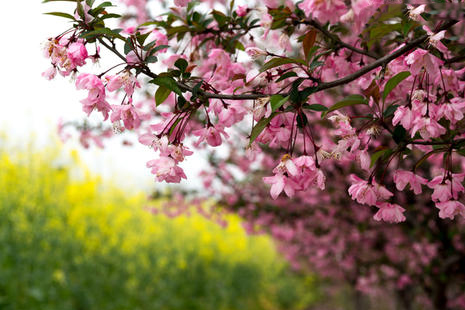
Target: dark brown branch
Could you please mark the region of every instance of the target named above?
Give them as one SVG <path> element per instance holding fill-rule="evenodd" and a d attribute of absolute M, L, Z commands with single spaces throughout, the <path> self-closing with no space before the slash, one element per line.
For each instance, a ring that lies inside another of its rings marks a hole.
<path fill-rule="evenodd" d="M 460 55 L 462 56 L 457 56 L 452 58 L 445 61 L 446 64 L 450 64 L 458 62 L 465 61 L 465 55 Z"/>
<path fill-rule="evenodd" d="M 429 145 L 451 145 L 453 149 L 454 148 L 457 148 L 458 145 L 464 142 L 465 142 L 465 138 L 460 139 L 449 141 L 408 141 L 407 144 Z"/>

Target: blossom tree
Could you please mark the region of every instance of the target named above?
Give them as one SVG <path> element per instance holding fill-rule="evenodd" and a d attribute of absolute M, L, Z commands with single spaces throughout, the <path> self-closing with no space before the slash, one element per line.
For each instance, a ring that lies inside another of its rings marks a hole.
<path fill-rule="evenodd" d="M 464 194 L 465 160 L 465 58 L 464 25 L 465 5 L 459 1 L 392 3 L 375 0 L 315 0 L 293 1 L 267 0 L 247 3 L 175 0 L 174 4 L 163 1 L 125 0 L 128 14 L 113 14 L 111 2 L 68 0 L 75 3 L 71 12 L 52 12 L 48 14 L 70 19 L 72 27 L 47 41 L 44 51 L 52 66 L 42 74 L 47 78 L 76 76 L 76 88 L 89 91 L 81 102 L 84 113 L 101 114 L 104 123 L 111 123 L 115 132 L 134 131 L 139 135 L 139 142 L 152 148 L 158 157 L 146 163 L 157 181 L 177 183 L 188 178 L 181 167 L 197 149 L 208 149 L 210 166 L 202 172 L 205 188 L 247 219 L 251 230 L 264 228 L 281 241 L 282 248 L 296 267 L 306 265 L 333 279 L 342 278 L 363 292 L 377 294 L 384 288 L 399 297 L 399 305 L 409 308 L 416 303 L 436 309 L 465 308 L 465 258 L 463 220 L 465 216 Z M 82 130 L 81 140 L 86 146 L 92 140 L 101 145 L 100 137 L 109 137 L 108 126 L 76 126 Z M 117 62 L 102 72 L 83 65 L 111 54 Z"/>

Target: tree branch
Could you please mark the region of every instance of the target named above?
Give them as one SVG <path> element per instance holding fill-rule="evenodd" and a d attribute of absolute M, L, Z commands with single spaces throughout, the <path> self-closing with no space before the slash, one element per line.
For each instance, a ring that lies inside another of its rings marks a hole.
<path fill-rule="evenodd" d="M 316 88 L 315 92 L 317 92 L 332 88 L 349 83 L 380 66 L 385 66 L 394 59 L 413 49 L 426 41 L 429 37 L 428 35 L 424 35 L 406 44 L 392 53 L 384 56 L 365 66 L 359 70 L 340 79 L 319 84 Z M 251 94 L 241 94 L 237 95 L 231 94 L 219 94 L 207 92 L 200 90 L 198 93 L 207 98 L 213 98 L 227 100 L 253 100 L 274 95 L 275 94 L 261 94 L 257 93 Z M 114 53 L 120 58 L 126 61 L 125 57 L 114 48 L 99 38 L 99 42 Z M 458 22 L 455 20 L 449 20 L 436 31 L 440 31 L 449 28 Z M 148 67 L 144 66 L 141 71 L 148 76 L 156 79 L 158 75 L 150 71 Z M 177 85 L 183 90 L 191 92 L 194 91 L 192 87 L 186 84 L 177 81 Z M 284 94 L 282 95 L 286 96 L 289 94 Z"/>
<path fill-rule="evenodd" d="M 461 56 L 457 56 L 446 60 L 445 62 L 446 64 L 450 64 L 458 62 L 465 61 L 465 55 L 459 55 Z"/>

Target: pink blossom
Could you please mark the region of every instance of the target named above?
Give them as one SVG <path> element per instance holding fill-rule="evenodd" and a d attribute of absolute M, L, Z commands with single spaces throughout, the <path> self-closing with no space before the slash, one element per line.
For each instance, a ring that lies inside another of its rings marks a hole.
<path fill-rule="evenodd" d="M 307 16 L 310 16 L 319 20 L 320 22 L 325 23 L 328 21 L 335 24 L 344 13 L 345 15 L 346 7 L 343 1 L 339 0 L 305 0 L 298 6 L 303 10 Z"/>
<path fill-rule="evenodd" d="M 353 28 L 355 35 L 361 32 L 362 27 L 366 24 L 376 11 L 385 1 L 379 0 L 352 0 L 352 6 L 353 16 L 352 18 L 354 26 Z M 350 12 L 348 17 L 346 14 L 345 18 L 351 20 Z M 338 12 L 341 16 L 342 14 Z"/>
<path fill-rule="evenodd" d="M 221 136 L 222 134 L 225 138 L 229 137 L 222 127 L 222 126 L 218 124 L 214 126 L 209 126 L 202 129 L 197 130 L 193 131 L 193 134 L 200 137 L 196 143 L 197 145 L 201 143 L 202 141 L 206 140 L 206 141 L 210 146 L 214 146 L 214 147 L 218 146 L 222 144 L 222 140 Z"/>
<path fill-rule="evenodd" d="M 394 174 L 394 181 L 396 185 L 396 188 L 401 191 L 404 190 L 407 184 L 410 184 L 412 190 L 414 191 L 415 195 L 421 194 L 422 190 L 421 184 L 422 185 L 424 185 L 428 183 L 426 179 L 419 176 L 409 171 L 401 170 L 397 170 Z"/>
<path fill-rule="evenodd" d="M 394 116 L 392 120 L 392 124 L 395 126 L 400 122 L 403 127 L 408 130 L 413 126 L 413 122 L 414 116 L 412 111 L 408 108 L 404 106 L 401 106 L 396 109 Z"/>
<path fill-rule="evenodd" d="M 122 33 L 132 35 L 136 33 L 137 29 L 137 27 L 135 26 L 128 26 L 123 29 Z"/>
<path fill-rule="evenodd" d="M 80 133 L 79 141 L 83 147 L 87 149 L 88 148 L 90 147 L 90 141 L 93 141 L 97 147 L 102 148 L 104 147 L 102 140 L 102 137 L 95 134 L 90 130 L 81 130 Z"/>
<path fill-rule="evenodd" d="M 463 98 L 456 97 L 451 99 L 450 102 L 447 102 L 441 105 L 440 105 L 438 118 L 443 116 L 447 119 L 450 120 L 452 124 L 456 124 L 459 121 L 463 119 L 465 108 L 465 99 Z"/>
<path fill-rule="evenodd" d="M 246 51 L 248 55 L 254 59 L 256 59 L 260 56 L 265 56 L 267 55 L 266 51 L 263 50 L 257 47 L 247 47 L 245 51 Z"/>
<path fill-rule="evenodd" d="M 438 201 L 443 202 L 448 200 L 452 198 L 452 194 L 451 190 L 450 181 L 448 180 L 443 180 L 443 176 L 437 176 L 426 185 L 434 190 L 432 195 L 431 197 L 433 201 Z"/>
<path fill-rule="evenodd" d="M 47 79 L 50 80 L 55 78 L 56 74 L 57 71 L 55 66 L 51 66 L 51 67 L 47 69 L 47 70 L 42 73 L 42 76 Z"/>
<path fill-rule="evenodd" d="M 296 165 L 291 158 L 290 155 L 286 154 L 282 158 L 280 162 L 273 170 L 274 174 L 275 173 L 283 174 L 286 173 L 290 175 L 295 176 L 298 174 L 298 170 Z"/>
<path fill-rule="evenodd" d="M 315 164 L 315 160 L 311 156 L 303 155 L 293 160 L 293 162 L 297 167 L 297 173 L 292 176 L 294 176 L 293 180 L 300 185 L 300 190 L 305 190 L 311 185 L 315 185 L 323 191 L 325 187 L 326 178 L 322 170 L 317 168 Z"/>
<path fill-rule="evenodd" d="M 431 55 L 428 51 L 418 48 L 405 57 L 405 64 L 410 66 L 410 70 L 413 75 L 417 75 L 423 67 L 430 75 L 434 76 L 439 73 L 439 66 L 443 64 L 443 63 L 440 59 L 436 57 Z"/>
<path fill-rule="evenodd" d="M 82 73 L 77 77 L 76 82 L 76 89 L 84 89 L 88 90 L 88 97 L 80 101 L 83 105 L 83 109 L 88 115 L 95 109 L 101 112 L 104 116 L 105 121 L 108 117 L 108 113 L 112 110 L 110 106 L 106 100 L 105 88 L 102 81 L 97 76 L 92 74 Z"/>
<path fill-rule="evenodd" d="M 126 56 L 126 61 L 129 65 L 133 65 L 139 63 L 140 61 L 139 57 L 138 57 L 134 51 L 130 51 Z"/>
<path fill-rule="evenodd" d="M 70 44 L 67 50 L 67 54 L 68 58 L 71 62 L 72 67 L 84 66 L 86 58 L 88 57 L 88 53 L 86 48 L 84 44 L 81 42 L 75 42 L 71 44 Z"/>
<path fill-rule="evenodd" d="M 65 124 L 62 118 L 61 117 L 58 121 L 57 128 L 57 132 L 59 137 L 61 141 L 61 142 L 65 143 L 71 136 L 69 133 L 65 132 L 64 127 L 65 129 Z"/>
<path fill-rule="evenodd" d="M 242 17 L 246 16 L 247 12 L 247 5 L 239 5 L 236 10 L 237 15 L 241 17 Z"/>
<path fill-rule="evenodd" d="M 420 5 L 417 7 L 412 6 L 408 4 L 407 7 L 409 11 L 409 17 L 413 20 L 419 22 L 422 20 L 421 15 L 425 10 L 426 5 L 424 4 Z"/>
<path fill-rule="evenodd" d="M 371 162 L 371 158 L 369 154 L 366 150 L 362 150 L 364 151 L 360 151 L 358 157 L 360 163 L 360 167 L 364 170 L 369 171 L 370 169 Z"/>
<path fill-rule="evenodd" d="M 439 213 L 439 217 L 443 219 L 447 218 L 454 219 L 455 215 L 460 215 L 465 218 L 465 204 L 464 206 L 461 202 L 454 200 L 447 200 L 449 201 L 438 202 L 436 203 L 436 207 L 440 210 Z"/>
<path fill-rule="evenodd" d="M 120 120 L 122 120 L 125 128 L 129 130 L 137 128 L 140 126 L 141 121 L 139 117 L 137 112 L 132 104 L 125 104 L 121 105 L 112 105 L 112 109 L 113 111 L 111 115 L 111 120 L 112 122 L 116 122 Z"/>
<path fill-rule="evenodd" d="M 384 187 L 373 180 L 371 184 L 366 181 L 361 179 L 355 175 L 351 174 L 351 180 L 352 184 L 348 190 L 350 196 L 360 204 L 375 205 L 379 199 L 387 199 L 394 195 Z"/>
<path fill-rule="evenodd" d="M 151 168 L 151 173 L 155 175 L 157 181 L 162 182 L 160 181 L 165 181 L 168 183 L 179 183 L 183 178 L 186 179 L 186 175 L 184 173 L 183 169 L 176 165 L 176 161 L 172 158 L 163 156 L 158 159 L 152 160 L 147 163 L 147 167 Z"/>
<path fill-rule="evenodd" d="M 193 152 L 191 151 L 186 147 L 181 144 L 177 144 L 179 145 L 173 145 L 171 149 L 170 156 L 176 160 L 178 162 L 179 162 L 183 161 L 186 156 L 189 156 L 193 154 Z"/>
<path fill-rule="evenodd" d="M 117 75 L 110 76 L 106 76 L 105 78 L 108 82 L 106 87 L 108 91 L 112 92 L 123 87 L 128 96 L 132 96 L 136 87 L 140 89 L 140 85 L 137 79 L 129 70 L 126 70 L 121 73 Z"/>
<path fill-rule="evenodd" d="M 189 0 L 174 0 L 175 5 L 181 7 L 186 7 L 189 2 Z"/>
<path fill-rule="evenodd" d="M 461 173 L 457 174 L 451 174 L 450 177 L 444 180 L 444 175 L 439 175 L 432 179 L 427 185 L 434 190 L 432 198 L 435 202 L 438 200 L 442 202 L 448 200 L 452 197 L 455 199 L 458 199 L 459 194 L 465 191 L 465 189 L 462 183 L 465 177 L 465 173 Z"/>
<path fill-rule="evenodd" d="M 259 121 L 264 117 L 268 117 L 271 115 L 272 111 L 271 106 L 268 104 L 270 99 L 269 97 L 263 97 L 265 98 L 260 98 L 258 99 L 254 102 L 253 113 L 254 120 Z"/>
<path fill-rule="evenodd" d="M 263 13 L 261 17 L 261 25 L 264 29 L 263 39 L 266 39 L 270 31 L 271 26 L 272 24 L 273 18 L 270 14 L 266 13 Z"/>
<path fill-rule="evenodd" d="M 405 221 L 406 217 L 402 214 L 405 212 L 405 209 L 398 205 L 385 202 L 380 202 L 375 205 L 379 208 L 379 209 L 377 213 L 373 216 L 374 220 L 379 221 L 383 220 L 384 221 L 392 223 L 397 223 Z"/>
<path fill-rule="evenodd" d="M 296 166 L 300 168 L 304 168 L 312 170 L 316 170 L 315 161 L 312 156 L 304 155 L 294 159 L 293 162 Z"/>
<path fill-rule="evenodd" d="M 221 111 L 219 115 L 218 116 L 219 123 L 223 124 L 226 127 L 230 127 L 243 119 L 247 112 L 242 103 L 235 101 L 237 102 L 233 102 L 226 108 L 228 109 L 221 109 Z"/>
<path fill-rule="evenodd" d="M 448 53 L 448 49 L 447 48 L 441 41 L 444 37 L 446 32 L 447 31 L 443 30 L 437 33 L 432 32 L 428 26 L 424 25 L 423 28 L 427 33 L 429 37 L 429 44 L 433 46 L 443 53 Z"/>
<path fill-rule="evenodd" d="M 87 51 L 84 45 L 81 41 L 70 42 L 70 38 L 64 36 L 59 39 L 49 39 L 44 45 L 44 56 L 50 59 L 52 65 L 57 69 L 60 74 L 64 76 L 68 76 L 71 72 L 76 71 L 76 68 L 85 64 L 85 60 L 88 56 Z M 49 70 L 49 74 L 44 76 L 47 78 L 51 77 Z"/>
<path fill-rule="evenodd" d="M 376 205 L 377 199 L 377 195 L 375 190 L 373 186 L 366 181 L 361 179 L 354 175 L 351 175 L 351 180 L 352 184 L 349 188 L 348 191 L 351 197 L 359 203 L 361 204 Z"/>
<path fill-rule="evenodd" d="M 413 126 L 411 130 L 411 135 L 412 139 L 415 136 L 416 132 L 419 132 L 422 138 L 426 140 L 430 139 L 431 138 L 436 138 L 446 133 L 446 129 L 443 127 L 436 121 L 430 118 L 429 118 L 420 117 L 415 119 Z"/>
<path fill-rule="evenodd" d="M 295 189 L 297 186 L 290 178 L 278 173 L 273 176 L 269 177 L 264 177 L 263 180 L 266 184 L 268 184 L 272 185 L 270 190 L 270 194 L 273 199 L 276 199 L 283 190 L 285 190 L 284 191 L 288 197 L 293 197 L 295 193 Z"/>

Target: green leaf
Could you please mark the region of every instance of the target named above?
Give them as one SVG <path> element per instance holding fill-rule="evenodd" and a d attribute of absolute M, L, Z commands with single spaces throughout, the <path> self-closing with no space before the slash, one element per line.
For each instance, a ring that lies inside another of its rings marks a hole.
<path fill-rule="evenodd" d="M 299 59 L 295 59 L 282 57 L 278 57 L 272 59 L 266 63 L 261 67 L 260 72 L 262 72 L 266 71 L 275 67 L 281 66 L 281 65 L 293 63 L 306 65 L 305 61 Z"/>
<path fill-rule="evenodd" d="M 310 105 L 306 104 L 301 107 L 304 109 L 305 109 L 317 111 L 327 111 L 328 109 L 327 107 L 320 104 L 312 104 Z"/>
<path fill-rule="evenodd" d="M 290 92 L 289 91 L 290 100 L 295 103 L 301 103 L 301 98 L 300 93 L 298 88 L 303 81 L 305 79 L 301 78 L 297 78 L 296 80 L 292 82 L 292 86 Z"/>
<path fill-rule="evenodd" d="M 45 13 L 43 14 L 56 16 L 61 17 L 62 17 L 70 19 L 75 20 L 74 16 L 70 15 L 71 14 L 60 12 L 47 12 L 49 13 Z"/>
<path fill-rule="evenodd" d="M 97 10 L 101 8 L 116 6 L 111 3 L 112 2 L 107 1 L 105 2 L 104 2 L 99 5 L 92 10 Z"/>
<path fill-rule="evenodd" d="M 140 45 L 144 45 L 145 41 L 151 33 L 150 32 L 143 34 L 139 34 L 139 31 L 136 35 L 136 38 Z"/>
<path fill-rule="evenodd" d="M 124 40 L 124 37 L 121 35 L 116 31 L 114 31 L 108 28 L 99 28 L 92 31 L 82 33 L 81 36 L 83 38 L 89 38 L 101 36 L 108 36 L 119 39 Z"/>
<path fill-rule="evenodd" d="M 171 136 L 176 128 L 177 124 L 178 125 L 182 118 L 178 118 L 173 124 L 170 128 L 168 135 Z"/>
<path fill-rule="evenodd" d="M 278 109 L 285 103 L 289 100 L 289 96 L 285 97 L 284 97 L 280 95 L 272 95 L 270 99 L 270 103 L 272 110 L 272 112 L 274 112 Z"/>
<path fill-rule="evenodd" d="M 152 47 L 153 48 L 157 42 L 156 40 L 153 41 L 143 47 L 144 52 L 145 51 L 149 51 Z"/>
<path fill-rule="evenodd" d="M 192 95 L 191 100 L 195 99 L 196 97 L 197 99 L 198 94 L 203 83 L 203 81 L 201 81 L 195 85 L 192 90 Z"/>
<path fill-rule="evenodd" d="M 189 31 L 189 27 L 188 27 L 184 25 L 182 26 L 178 26 L 170 28 L 167 29 L 167 33 L 168 37 L 171 37 L 175 35 L 176 34 L 185 33 Z"/>
<path fill-rule="evenodd" d="M 277 112 L 273 113 L 267 118 L 262 118 L 253 128 L 250 136 L 250 140 L 249 143 L 251 144 L 260 134 L 267 126 L 271 121 L 276 114 L 276 113 Z"/>
<path fill-rule="evenodd" d="M 81 3 L 81 1 L 77 1 L 77 12 L 79 16 L 80 16 L 82 20 L 85 20 L 85 14 L 84 9 Z"/>
<path fill-rule="evenodd" d="M 394 113 L 397 109 L 400 106 L 396 104 L 394 104 L 389 106 L 388 106 L 384 112 L 383 113 L 384 117 L 388 117 L 394 114 Z"/>
<path fill-rule="evenodd" d="M 171 90 L 163 86 L 159 86 L 155 94 L 155 98 L 156 106 L 158 106 L 164 102 L 167 99 L 171 92 Z"/>
<path fill-rule="evenodd" d="M 157 46 L 150 50 L 149 56 L 150 55 L 152 55 L 161 50 L 166 48 L 170 48 L 169 47 L 168 45 L 160 45 L 158 46 Z"/>
<path fill-rule="evenodd" d="M 462 156 L 465 156 L 465 149 L 461 149 L 456 152 Z"/>
<path fill-rule="evenodd" d="M 299 94 L 299 98 L 301 102 L 305 102 L 309 96 L 317 91 L 317 88 L 312 86 L 313 87 L 307 87 L 300 92 Z"/>
<path fill-rule="evenodd" d="M 174 79 L 168 76 L 159 76 L 150 81 L 150 83 L 158 84 L 156 85 L 162 86 L 174 92 L 180 96 L 182 96 L 182 94 L 181 90 Z"/>
<path fill-rule="evenodd" d="M 279 82 L 285 79 L 292 77 L 296 77 L 297 75 L 298 74 L 292 71 L 291 71 L 289 72 L 288 72 L 279 77 L 276 81 L 277 82 Z"/>
<path fill-rule="evenodd" d="M 158 58 L 155 56 L 150 56 L 146 58 L 145 58 L 144 62 L 147 63 L 154 63 L 158 61 Z"/>
<path fill-rule="evenodd" d="M 394 128 L 393 137 L 394 141 L 398 144 L 404 140 L 407 134 L 407 133 L 403 126 L 399 125 Z"/>
<path fill-rule="evenodd" d="M 404 71 L 399 73 L 390 79 L 389 79 L 384 88 L 383 93 L 383 100 L 384 102 L 386 98 L 389 94 L 398 84 L 411 75 L 411 73 L 407 71 Z"/>
<path fill-rule="evenodd" d="M 244 46 L 240 41 L 236 41 L 235 48 L 242 51 L 245 51 L 245 47 Z"/>
<path fill-rule="evenodd" d="M 102 20 L 107 19 L 114 18 L 118 18 L 122 17 L 121 15 L 112 13 L 108 13 L 110 14 L 106 14 L 100 17 Z"/>
<path fill-rule="evenodd" d="M 374 165 L 379 159 L 382 156 L 387 152 L 389 151 L 393 152 L 388 148 L 383 149 L 375 153 L 371 156 L 371 159 L 370 168 L 374 166 Z"/>
<path fill-rule="evenodd" d="M 134 49 L 134 46 L 132 41 L 131 38 L 127 38 L 124 45 L 124 52 L 126 55 Z"/>
<path fill-rule="evenodd" d="M 321 61 L 314 61 L 310 64 L 309 69 L 311 71 L 312 71 L 318 67 L 324 65 L 325 63 Z"/>
<path fill-rule="evenodd" d="M 214 18 L 217 22 L 219 27 L 222 27 L 226 22 L 228 18 L 225 14 L 219 11 L 215 10 L 214 10 L 211 12 Z"/>
<path fill-rule="evenodd" d="M 179 68 L 179 70 L 183 73 L 185 72 L 188 66 L 188 62 L 184 59 L 182 58 L 180 58 L 174 63 L 175 67 Z"/>
<path fill-rule="evenodd" d="M 338 102 L 332 106 L 326 111 L 322 113 L 322 117 L 324 117 L 327 113 L 340 109 L 344 107 L 362 104 L 366 105 L 369 103 L 368 102 L 364 96 L 360 95 L 351 95 L 340 101 Z"/>

